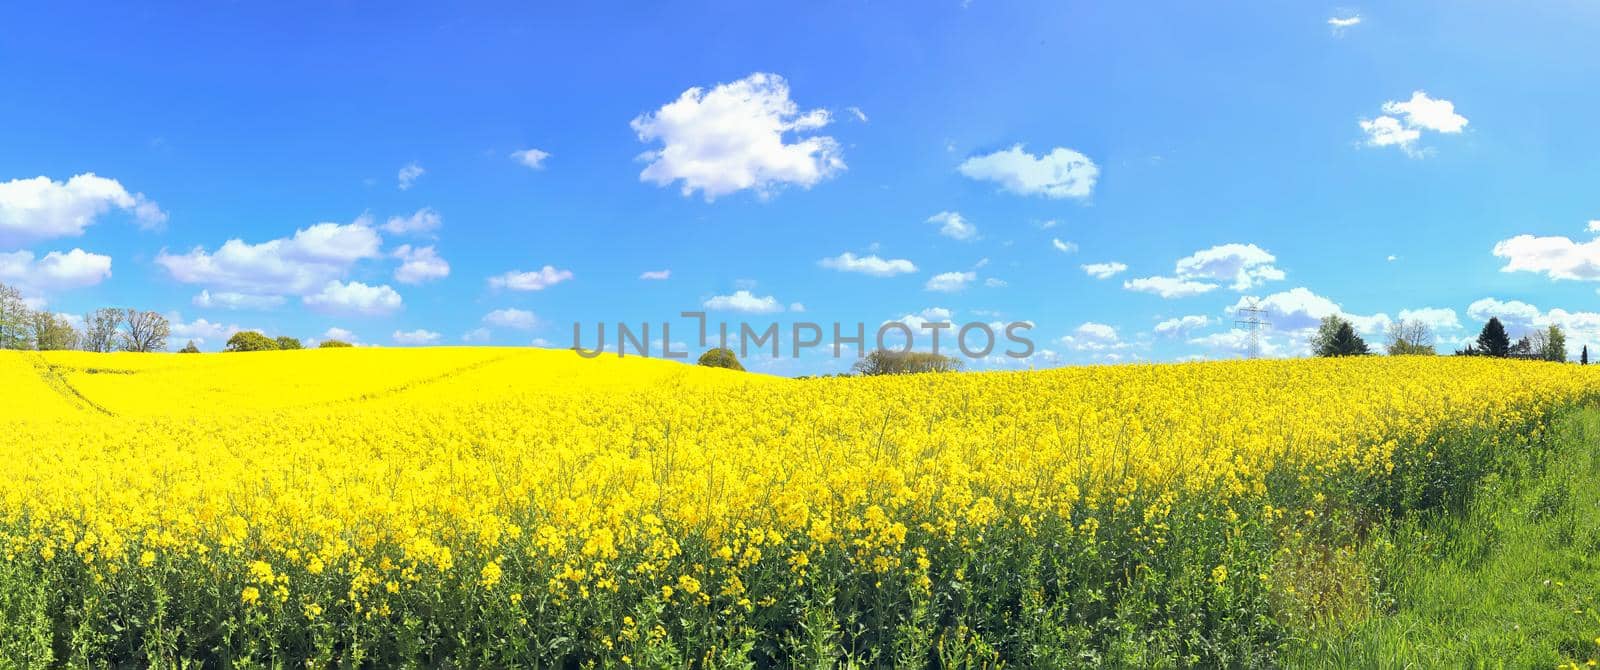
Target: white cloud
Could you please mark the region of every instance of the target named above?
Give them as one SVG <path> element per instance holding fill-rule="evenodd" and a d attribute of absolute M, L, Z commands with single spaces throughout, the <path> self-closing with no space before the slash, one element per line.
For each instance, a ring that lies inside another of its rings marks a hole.
<path fill-rule="evenodd" d="M 358 260 L 378 257 L 381 239 L 371 227 L 369 218 L 363 217 L 350 224 L 320 223 L 297 231 L 292 237 L 276 239 L 257 244 L 248 244 L 236 238 L 226 242 L 213 253 L 198 247 L 182 255 L 175 255 L 162 251 L 155 262 L 162 266 L 178 281 L 261 295 L 290 293 L 304 295 L 343 275 Z"/>
<path fill-rule="evenodd" d="M 668 269 L 662 269 L 664 270 L 650 271 L 643 272 L 638 279 L 655 281 L 666 280 L 670 278 L 672 272 Z"/>
<path fill-rule="evenodd" d="M 1063 346 L 1076 351 L 1101 352 L 1124 348 L 1128 345 L 1120 340 L 1120 336 L 1115 328 L 1109 325 L 1093 322 L 1085 322 L 1079 326 L 1070 334 L 1058 339 Z"/>
<path fill-rule="evenodd" d="M 1376 147 L 1397 146 L 1413 157 L 1423 156 L 1425 152 L 1417 149 L 1416 144 L 1424 130 L 1448 134 L 1459 134 L 1469 122 L 1465 117 L 1456 113 L 1453 103 L 1447 100 L 1430 98 L 1424 91 L 1414 91 L 1411 99 L 1403 102 L 1389 101 L 1382 106 L 1383 115 L 1373 119 L 1360 119 L 1358 124 L 1367 137 L 1367 145 Z"/>
<path fill-rule="evenodd" d="M 984 286 L 991 288 L 1002 288 L 1008 286 L 1008 282 L 1002 279 L 991 277 L 984 279 Z"/>
<path fill-rule="evenodd" d="M 1394 262 L 1400 259 L 1397 255 L 1390 254 L 1385 259 L 1389 262 Z"/>
<path fill-rule="evenodd" d="M 953 239 L 965 241 L 976 239 L 977 235 L 977 228 L 965 219 L 959 212 L 943 211 L 928 218 L 925 222 L 940 224 L 939 234 Z"/>
<path fill-rule="evenodd" d="M 86 252 L 81 249 L 75 248 L 68 252 L 52 251 L 37 259 L 31 251 L 0 252 L 0 281 L 13 285 L 25 292 L 46 293 L 96 285 L 111 276 L 112 260 L 109 256 Z"/>
<path fill-rule="evenodd" d="M 113 209 L 131 212 L 142 227 L 155 227 L 166 221 L 167 215 L 141 193 L 131 193 L 117 180 L 84 173 L 70 178 L 65 182 L 57 182 L 43 176 L 0 182 L 0 244 L 15 244 L 67 236 L 79 236 L 102 215 Z"/>
<path fill-rule="evenodd" d="M 438 342 L 441 337 L 439 333 L 423 329 L 418 329 L 410 331 L 401 331 L 397 330 L 393 332 L 392 337 L 393 341 L 402 345 L 428 345 Z"/>
<path fill-rule="evenodd" d="M 1600 220 L 1590 220 L 1587 224 L 1586 228 L 1587 232 L 1600 234 Z"/>
<path fill-rule="evenodd" d="M 526 330 L 534 328 L 538 322 L 535 314 L 531 311 L 510 308 L 491 311 L 483 317 L 483 322 L 491 325 L 515 329 Z"/>
<path fill-rule="evenodd" d="M 368 315 L 376 316 L 390 314 L 402 308 L 402 300 L 399 294 L 387 285 L 371 286 L 355 281 L 345 283 L 331 279 L 318 293 L 303 297 L 302 301 L 311 308 L 328 313 Z"/>
<path fill-rule="evenodd" d="M 1580 243 L 1563 236 L 1539 237 L 1524 234 L 1498 242 L 1493 249 L 1493 255 L 1508 260 L 1501 272 L 1525 271 L 1545 274 L 1555 281 L 1565 279 L 1588 281 L 1600 280 L 1600 238 Z"/>
<path fill-rule="evenodd" d="M 188 322 L 184 322 L 179 314 L 174 312 L 167 315 L 170 326 L 170 342 L 186 342 L 191 339 L 198 345 L 205 345 L 208 341 L 215 342 L 223 341 L 242 330 L 239 326 L 232 324 L 224 325 L 201 318 Z"/>
<path fill-rule="evenodd" d="M 1331 17 L 1327 19 L 1327 23 L 1330 27 L 1331 31 L 1336 35 L 1341 35 L 1344 31 L 1357 25 L 1362 22 L 1362 17 L 1358 14 L 1350 14 L 1352 15 L 1342 17 L 1338 16 Z"/>
<path fill-rule="evenodd" d="M 1123 287 L 1128 290 L 1154 294 L 1168 299 L 1189 297 L 1209 292 L 1218 288 L 1216 284 L 1206 283 L 1167 277 L 1154 276 L 1134 279 L 1124 281 Z"/>
<path fill-rule="evenodd" d="M 938 274 L 930 278 L 925 285 L 926 290 L 942 292 L 957 292 L 965 289 L 970 282 L 976 280 L 976 272 L 947 272 Z"/>
<path fill-rule="evenodd" d="M 959 171 L 968 178 L 998 182 L 1004 190 L 1023 195 L 1040 195 L 1051 198 L 1088 198 L 1091 194 L 1100 170 L 1088 157 L 1071 149 L 1059 147 L 1042 156 L 1035 156 L 1024 151 L 1020 143 L 1008 149 L 983 156 L 970 157 L 960 165 Z"/>
<path fill-rule="evenodd" d="M 916 272 L 917 268 L 911 261 L 904 259 L 884 259 L 876 255 L 858 257 L 850 252 L 845 252 L 836 257 L 824 258 L 818 262 L 822 267 L 839 271 L 860 273 L 878 277 L 888 277 L 900 274 Z"/>
<path fill-rule="evenodd" d="M 1253 303 L 1266 311 L 1266 318 L 1274 330 L 1303 334 L 1318 327 L 1322 318 L 1332 315 L 1337 315 L 1349 321 L 1358 332 L 1368 335 L 1380 335 L 1392 320 L 1386 314 L 1360 315 L 1344 311 L 1338 304 L 1303 287 L 1298 287 L 1290 290 L 1272 294 Z M 1246 297 L 1238 300 L 1228 311 L 1231 315 L 1252 304 L 1250 298 Z"/>
<path fill-rule="evenodd" d="M 225 291 L 213 292 L 203 289 L 200 294 L 193 297 L 191 301 L 193 305 L 205 308 L 215 308 L 231 310 L 263 310 L 275 308 L 284 304 L 286 299 L 281 296 L 269 295 L 259 295 Z"/>
<path fill-rule="evenodd" d="M 353 343 L 359 339 L 357 335 L 351 331 L 343 328 L 335 327 L 331 327 L 323 333 L 323 338 L 329 340 L 336 340 Z"/>
<path fill-rule="evenodd" d="M 535 148 L 529 148 L 524 150 L 516 151 L 511 154 L 511 158 L 516 161 L 527 167 L 535 169 L 540 169 L 544 168 L 543 161 L 551 155 L 549 153 Z"/>
<path fill-rule="evenodd" d="M 539 291 L 559 283 L 573 279 L 574 274 L 569 270 L 558 269 L 550 265 L 546 265 L 539 270 L 526 272 L 513 270 L 488 280 L 491 287 L 522 291 Z"/>
<path fill-rule="evenodd" d="M 1202 315 L 1186 315 L 1165 320 L 1157 324 L 1154 329 L 1155 334 L 1169 337 L 1186 335 L 1190 332 L 1209 325 L 1212 320 Z"/>
<path fill-rule="evenodd" d="M 770 313 L 783 311 L 784 307 L 778 300 L 771 296 L 757 297 L 748 290 L 741 289 L 730 295 L 723 295 L 715 296 L 703 302 L 703 307 L 712 310 L 720 310 L 751 313 Z"/>
<path fill-rule="evenodd" d="M 1423 323 L 1436 332 L 1461 329 L 1462 325 L 1454 309 L 1424 307 L 1424 308 L 1400 310 L 1397 319 L 1404 321 L 1413 321 Z"/>
<path fill-rule="evenodd" d="M 1108 262 L 1102 263 L 1084 264 L 1079 267 L 1088 275 L 1097 279 L 1106 279 L 1126 271 L 1128 267 L 1127 265 L 1119 262 Z"/>
<path fill-rule="evenodd" d="M 477 343 L 486 342 L 491 338 L 492 332 L 487 328 L 483 327 L 479 327 L 462 334 L 461 341 L 468 343 Z"/>
<path fill-rule="evenodd" d="M 1201 250 L 1176 261 L 1173 278 L 1157 276 L 1124 281 L 1124 288 L 1158 295 L 1164 298 L 1181 298 L 1209 292 L 1219 287 L 1219 283 L 1227 282 L 1231 289 L 1238 291 L 1248 290 L 1266 281 L 1281 280 L 1286 274 L 1272 264 L 1277 260 L 1273 255 L 1253 244 L 1228 243 Z"/>
<path fill-rule="evenodd" d="M 1403 117 L 1407 126 L 1449 134 L 1460 133 L 1469 122 L 1465 117 L 1455 113 L 1454 104 L 1447 100 L 1430 98 L 1424 91 L 1414 91 L 1412 98 L 1405 102 L 1388 101 L 1384 105 L 1382 110 L 1385 114 Z"/>
<path fill-rule="evenodd" d="M 1240 357 L 1250 354 L 1251 332 L 1242 329 L 1234 328 L 1228 331 L 1201 336 L 1188 339 L 1187 343 L 1205 348 L 1217 353 L 1225 354 L 1231 357 Z M 1260 335 L 1257 340 L 1260 354 L 1264 356 L 1273 357 L 1282 355 L 1287 351 L 1268 335 Z"/>
<path fill-rule="evenodd" d="M 395 270 L 394 277 L 397 281 L 407 284 L 417 284 L 446 277 L 450 274 L 450 266 L 445 260 L 438 256 L 433 246 L 420 247 L 414 248 L 410 245 L 402 245 L 393 252 L 394 257 L 402 260 L 402 265 Z"/>
<path fill-rule="evenodd" d="M 1052 246 L 1057 250 L 1069 254 L 1077 252 L 1079 248 L 1077 244 L 1070 242 L 1064 242 L 1058 238 L 1052 238 Z"/>
<path fill-rule="evenodd" d="M 790 312 L 801 313 L 805 312 L 806 308 L 804 304 L 799 302 L 795 302 L 790 304 L 788 308 Z"/>
<path fill-rule="evenodd" d="M 429 233 L 438 229 L 442 223 L 442 218 L 440 214 L 431 208 L 425 207 L 406 217 L 391 216 L 381 228 L 384 232 L 395 234 L 410 234 Z"/>
<path fill-rule="evenodd" d="M 1540 320 L 1544 314 L 1534 305 L 1515 300 L 1503 301 L 1493 298 L 1484 298 L 1471 303 L 1467 310 L 1468 317 L 1476 321 L 1486 321 L 1490 318 L 1498 318 L 1507 325 L 1522 328 L 1530 327 Z"/>
<path fill-rule="evenodd" d="M 643 143 L 661 142 L 660 148 L 645 152 L 640 158 L 650 163 L 640 174 L 641 180 L 663 186 L 681 180 L 681 191 L 686 197 L 699 190 L 707 201 L 745 189 L 753 189 L 765 198 L 788 184 L 809 188 L 845 168 L 839 144 L 832 137 L 817 135 L 786 140 L 786 136 L 820 129 L 832 121 L 827 111 L 818 109 L 802 112 L 791 99 L 787 82 L 776 74 L 756 73 L 737 81 L 718 85 L 708 91 L 698 86 L 684 91 L 678 99 L 632 120 L 631 126 Z"/>
<path fill-rule="evenodd" d="M 868 116 L 859 107 L 851 106 L 846 108 L 847 111 L 859 121 L 865 123 L 869 121 Z"/>
<path fill-rule="evenodd" d="M 1281 280 L 1285 277 L 1284 273 L 1272 265 L 1276 260 L 1273 255 L 1253 244 L 1229 243 L 1198 251 L 1187 257 L 1178 260 L 1176 264 L 1176 276 L 1182 279 L 1224 282 L 1231 282 L 1230 289 L 1237 291 L 1249 290 L 1265 281 Z"/>
<path fill-rule="evenodd" d="M 401 168 L 397 174 L 398 186 L 399 190 L 408 190 L 418 178 L 425 174 L 425 170 L 416 162 L 411 162 Z"/>

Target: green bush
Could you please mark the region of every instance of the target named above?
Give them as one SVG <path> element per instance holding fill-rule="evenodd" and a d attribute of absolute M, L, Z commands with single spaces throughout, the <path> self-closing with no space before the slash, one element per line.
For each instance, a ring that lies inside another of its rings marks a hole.
<path fill-rule="evenodd" d="M 354 346 L 351 343 L 339 340 L 333 340 L 332 339 L 323 341 L 317 346 L 320 348 L 346 348 Z"/>
<path fill-rule="evenodd" d="M 184 347 L 177 352 L 183 354 L 195 354 L 200 352 L 196 344 L 193 340 L 189 340 Z"/>
<path fill-rule="evenodd" d="M 288 350 L 301 349 L 303 344 L 296 338 L 285 336 L 280 336 L 274 339 L 279 350 Z"/>
<path fill-rule="evenodd" d="M 722 368 L 740 371 L 744 371 L 744 367 L 730 349 L 720 347 L 707 350 L 698 360 L 698 365 L 710 367 Z"/>
<path fill-rule="evenodd" d="M 256 331 L 242 331 L 230 337 L 223 351 L 232 352 L 270 351 L 279 349 L 278 342 Z"/>
<path fill-rule="evenodd" d="M 891 374 L 903 374 L 929 372 L 944 372 L 957 371 L 962 368 L 962 362 L 952 357 L 934 353 L 910 351 L 905 352 L 879 349 L 871 352 L 854 364 L 852 369 L 859 374 L 869 376 Z"/>

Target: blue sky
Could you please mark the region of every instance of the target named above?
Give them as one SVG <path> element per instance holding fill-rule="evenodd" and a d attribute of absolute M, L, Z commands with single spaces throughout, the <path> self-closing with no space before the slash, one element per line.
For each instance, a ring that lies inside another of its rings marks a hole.
<path fill-rule="evenodd" d="M 818 3 L 785 10 L 747 3 L 391 5 L 379 10 L 345 3 L 193 5 L 7 5 L 0 12 L 0 281 L 19 286 L 36 305 L 65 314 L 121 304 L 169 313 L 182 339 L 215 349 L 238 327 L 319 340 L 334 331 L 365 344 L 570 344 L 572 322 L 657 322 L 703 308 L 719 321 L 880 323 L 904 317 L 1033 322 L 1036 357 L 986 366 L 1237 357 L 1242 350 L 1232 308 L 1249 295 L 1271 310 L 1268 354 L 1301 353 L 1307 323 L 1342 312 L 1377 339 L 1385 322 L 1407 316 L 1432 323 L 1446 351 L 1497 314 L 1518 330 L 1559 323 L 1580 343 L 1600 340 L 1600 134 L 1595 131 L 1598 6 L 1584 3 L 1243 4 L 972 3 Z M 752 365 L 779 374 L 827 371 L 842 365 L 815 356 Z"/>

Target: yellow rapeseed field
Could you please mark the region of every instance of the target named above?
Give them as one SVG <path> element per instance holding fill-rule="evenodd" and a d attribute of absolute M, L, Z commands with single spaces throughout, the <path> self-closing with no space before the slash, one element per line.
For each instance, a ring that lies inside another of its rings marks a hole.
<path fill-rule="evenodd" d="M 1092 367 L 1035 371 L 791 380 L 635 358 L 583 360 L 571 352 L 533 349 L 317 349 L 249 354 L 178 355 L 0 352 L 0 664 L 218 661 L 230 664 L 760 667 L 831 663 L 1069 665 L 1136 642 L 1194 662 L 1216 661 L 1272 641 L 1259 618 L 1285 612 L 1284 554 L 1321 523 L 1346 524 L 1444 503 L 1503 450 L 1534 446 L 1559 410 L 1600 396 L 1600 375 L 1579 366 L 1468 358 L 1407 357 Z"/>

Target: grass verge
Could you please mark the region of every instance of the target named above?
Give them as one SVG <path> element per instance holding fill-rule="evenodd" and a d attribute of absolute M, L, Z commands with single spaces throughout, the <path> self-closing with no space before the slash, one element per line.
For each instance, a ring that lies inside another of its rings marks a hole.
<path fill-rule="evenodd" d="M 1311 625 L 1312 632 L 1290 648 L 1286 666 L 1311 668 L 1386 667 L 1493 667 L 1532 668 L 1587 667 L 1600 659 L 1600 453 L 1600 408 L 1591 407 L 1564 419 L 1549 451 L 1535 450 L 1517 457 L 1504 473 L 1489 475 L 1465 509 L 1394 522 L 1356 551 L 1356 561 L 1364 567 L 1364 601 Z"/>

